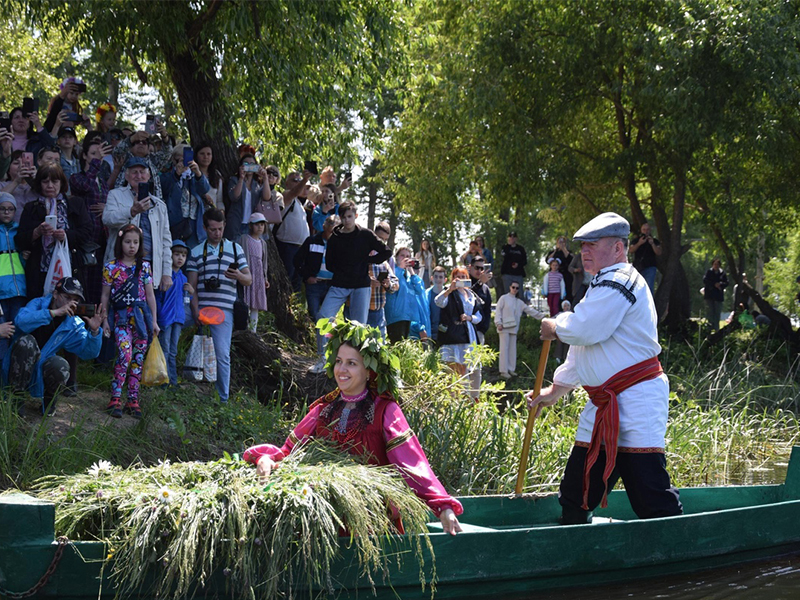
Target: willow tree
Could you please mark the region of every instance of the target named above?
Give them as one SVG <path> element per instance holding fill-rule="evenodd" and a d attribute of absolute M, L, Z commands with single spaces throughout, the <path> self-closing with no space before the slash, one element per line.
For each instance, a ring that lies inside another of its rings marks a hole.
<path fill-rule="evenodd" d="M 335 159 L 354 155 L 352 146 L 356 133 L 349 120 L 363 108 L 363 99 L 383 85 L 380 68 L 392 46 L 397 30 L 393 5 L 379 0 L 326 0 L 320 3 L 292 0 L 216 0 L 172 1 L 138 0 L 94 1 L 0 0 L 3 15 L 23 19 L 47 34 L 69 31 L 79 48 L 102 47 L 104 55 L 126 55 L 142 82 L 148 82 L 148 64 L 164 69 L 177 96 L 192 143 L 209 139 L 223 175 L 234 174 L 237 162 L 236 145 L 245 137 L 285 170 L 299 167 L 301 158 Z M 270 302 L 277 314 L 280 328 L 295 333 L 287 312 L 290 290 L 282 277 L 279 285 L 270 287 Z M 274 276 L 282 271 L 278 259 L 271 261 Z"/>
<path fill-rule="evenodd" d="M 730 150 L 741 137 L 762 136 L 761 148 L 794 156 L 798 141 L 784 134 L 785 122 L 797 123 L 797 21 L 794 6 L 777 0 L 764 2 L 649 0 L 619 2 L 548 0 L 529 4 L 507 0 L 466 3 L 431 0 L 422 3 L 410 59 L 416 67 L 388 163 L 406 168 L 411 160 L 416 178 L 397 191 L 408 205 L 423 207 L 429 195 L 422 184 L 436 171 L 445 173 L 438 188 L 480 186 L 497 208 L 540 209 L 565 206 L 559 219 L 570 230 L 595 213 L 613 209 L 627 215 L 635 228 L 648 218 L 654 221 L 665 250 L 659 267 L 664 276 L 656 298 L 659 314 L 677 325 L 689 317 L 689 297 L 680 257 L 689 247 L 682 238 L 687 218 L 700 218 L 698 194 L 707 192 L 707 175 L 719 163 L 743 174 L 742 154 Z M 704 212 L 730 210 L 723 202 Z M 791 185 L 787 170 L 780 170 L 784 186 Z M 793 203 L 794 192 L 777 196 Z M 749 226 L 760 227 L 765 221 L 760 217 Z M 741 202 L 761 200 L 743 194 Z"/>

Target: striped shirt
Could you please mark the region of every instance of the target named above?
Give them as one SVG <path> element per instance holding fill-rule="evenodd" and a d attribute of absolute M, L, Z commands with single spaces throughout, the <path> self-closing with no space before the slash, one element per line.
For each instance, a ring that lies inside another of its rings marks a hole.
<path fill-rule="evenodd" d="M 235 243 L 223 238 L 222 243 L 223 250 L 220 256 L 218 251 L 219 247 L 206 242 L 198 245 L 192 249 L 186 268 L 187 272 L 198 272 L 198 282 L 197 295 L 200 308 L 211 306 L 231 310 L 237 297 L 236 280 L 227 278 L 224 274 L 229 267 L 234 266 L 241 270 L 248 267 L 244 253 L 241 247 Z M 215 289 L 209 289 L 208 282 L 214 278 L 218 280 L 219 286 Z"/>

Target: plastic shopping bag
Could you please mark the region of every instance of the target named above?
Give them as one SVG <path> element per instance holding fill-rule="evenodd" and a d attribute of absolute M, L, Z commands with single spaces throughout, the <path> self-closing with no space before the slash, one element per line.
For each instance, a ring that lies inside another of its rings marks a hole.
<path fill-rule="evenodd" d="M 204 336 L 198 335 L 193 336 L 191 345 L 186 355 L 184 365 L 184 378 L 188 381 L 199 382 L 203 380 L 204 369 L 203 352 L 203 340 Z"/>
<path fill-rule="evenodd" d="M 71 262 L 69 250 L 66 239 L 63 241 L 56 241 L 54 247 L 49 267 L 44 282 L 44 295 L 51 294 L 59 280 L 72 274 Z"/>
<path fill-rule="evenodd" d="M 207 382 L 215 382 L 217 378 L 217 367 L 213 339 L 211 336 L 203 336 L 203 379 Z"/>
<path fill-rule="evenodd" d="M 143 369 L 141 384 L 145 386 L 155 386 L 164 384 L 169 382 L 166 359 L 157 337 L 154 337 L 151 343 L 146 356 Z"/>

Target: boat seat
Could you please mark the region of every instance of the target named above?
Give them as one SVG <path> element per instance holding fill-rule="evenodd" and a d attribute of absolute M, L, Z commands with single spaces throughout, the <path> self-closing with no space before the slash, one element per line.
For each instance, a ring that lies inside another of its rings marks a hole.
<path fill-rule="evenodd" d="M 487 532 L 498 531 L 498 530 L 493 528 L 474 525 L 460 521 L 461 528 L 463 533 Z M 428 529 L 434 532 L 440 532 L 444 530 L 440 521 L 430 522 L 427 525 Z"/>

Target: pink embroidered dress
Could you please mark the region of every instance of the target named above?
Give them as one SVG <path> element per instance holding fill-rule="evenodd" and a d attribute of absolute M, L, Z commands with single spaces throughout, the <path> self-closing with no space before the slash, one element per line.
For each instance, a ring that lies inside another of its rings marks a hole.
<path fill-rule="evenodd" d="M 353 454 L 366 455 L 369 463 L 381 466 L 391 464 L 397 466 L 407 483 L 438 517 L 443 510 L 451 508 L 457 516 L 464 512 L 460 502 L 448 494 L 432 470 L 416 436 L 408 424 L 398 404 L 389 393 L 378 395 L 368 387 L 361 395 L 351 398 L 342 395 L 338 389 L 320 398 L 312 404 L 307 414 L 291 433 L 281 448 L 268 444 L 257 445 L 246 449 L 243 459 L 255 465 L 261 457 L 266 455 L 276 462 L 286 457 L 296 445 L 314 437 L 333 439 L 339 446 Z M 346 403 L 356 403 L 355 409 L 347 409 Z"/>

